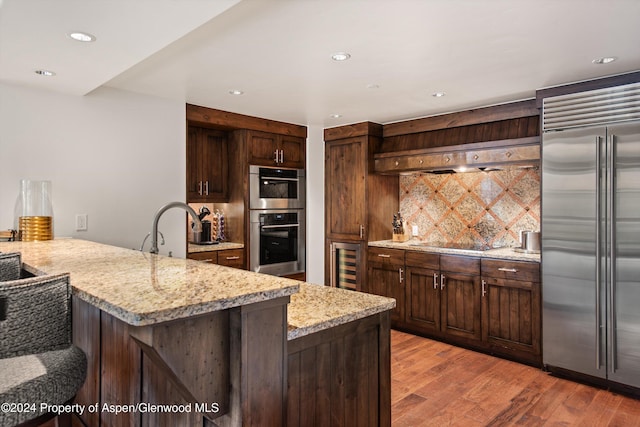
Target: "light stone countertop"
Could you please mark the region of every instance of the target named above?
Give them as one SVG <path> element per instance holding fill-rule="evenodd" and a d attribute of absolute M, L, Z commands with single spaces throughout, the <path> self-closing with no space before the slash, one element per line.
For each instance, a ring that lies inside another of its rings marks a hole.
<path fill-rule="evenodd" d="M 188 253 L 210 252 L 214 251 L 218 251 L 232 249 L 240 249 L 244 248 L 244 244 L 240 243 L 228 242 L 219 242 L 221 243 L 210 245 L 200 245 L 189 243 L 188 246 Z"/>
<path fill-rule="evenodd" d="M 396 304 L 395 299 L 355 291 L 305 283 L 301 283 L 299 292 L 292 295 L 288 310 L 288 339 L 290 340 L 335 326 L 382 312 L 394 308 Z"/>
<path fill-rule="evenodd" d="M 369 242 L 367 246 L 374 247 L 378 247 L 435 253 L 459 255 L 472 256 L 483 258 L 488 258 L 506 260 L 527 261 L 540 263 L 540 254 L 521 253 L 513 251 L 513 248 L 498 248 L 485 251 L 479 251 L 458 249 L 440 248 L 429 246 L 415 246 L 419 241 L 411 239 L 405 242 L 395 242 L 391 240 L 375 241 Z"/>
<path fill-rule="evenodd" d="M 243 270 L 185 259 L 173 258 L 76 239 L 62 239 L 37 242 L 0 242 L 0 252 L 21 252 L 24 268 L 36 274 L 47 274 L 70 273 L 72 292 L 78 297 L 131 325 L 137 326 L 148 325 L 197 315 L 291 295 L 299 291 L 299 282 L 289 279 L 257 274 Z"/>
<path fill-rule="evenodd" d="M 322 286 L 191 260 L 173 258 L 76 239 L 62 239 L 42 242 L 0 242 L 0 252 L 21 252 L 24 267 L 35 274 L 54 274 L 70 272 L 73 294 L 131 325 L 140 326 L 164 322 L 285 296 L 292 296 L 288 309 L 288 339 L 293 339 L 388 310 L 395 306 L 395 300 L 380 296 Z"/>

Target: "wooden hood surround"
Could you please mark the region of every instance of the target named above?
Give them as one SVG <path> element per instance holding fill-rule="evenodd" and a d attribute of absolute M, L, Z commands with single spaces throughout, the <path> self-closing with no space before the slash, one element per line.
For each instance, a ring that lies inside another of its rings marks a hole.
<path fill-rule="evenodd" d="M 397 174 L 423 172 L 454 171 L 462 167 L 482 169 L 487 168 L 498 168 L 510 165 L 521 165 L 526 166 L 539 164 L 540 146 L 539 112 L 534 99 L 507 104 L 389 124 L 383 127 L 383 141 L 375 157 L 375 172 L 383 174 Z"/>

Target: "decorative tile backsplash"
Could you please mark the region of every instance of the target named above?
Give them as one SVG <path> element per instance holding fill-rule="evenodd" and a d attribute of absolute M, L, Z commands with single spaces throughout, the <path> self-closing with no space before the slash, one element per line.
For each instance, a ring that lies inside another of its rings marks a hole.
<path fill-rule="evenodd" d="M 540 231 L 540 172 L 538 168 L 511 168 L 506 170 L 483 172 L 400 176 L 400 211 L 410 226 L 417 225 L 420 240 L 436 245 L 446 243 L 486 245 L 491 247 L 518 246 L 520 230 Z"/>

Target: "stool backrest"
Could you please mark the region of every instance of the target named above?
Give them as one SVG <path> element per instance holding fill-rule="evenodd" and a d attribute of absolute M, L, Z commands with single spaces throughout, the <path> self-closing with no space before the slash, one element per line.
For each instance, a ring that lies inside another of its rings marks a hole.
<path fill-rule="evenodd" d="M 69 274 L 47 275 L 10 281 L 0 282 L 0 298 L 4 313 L 4 320 L 0 320 L 0 358 L 11 357 L 65 348 L 71 344 L 71 320 Z"/>
<path fill-rule="evenodd" d="M 5 281 L 11 280 L 15 280 L 20 278 L 21 269 L 22 265 L 21 260 L 21 254 L 16 252 L 17 253 L 0 253 L 0 282 Z"/>

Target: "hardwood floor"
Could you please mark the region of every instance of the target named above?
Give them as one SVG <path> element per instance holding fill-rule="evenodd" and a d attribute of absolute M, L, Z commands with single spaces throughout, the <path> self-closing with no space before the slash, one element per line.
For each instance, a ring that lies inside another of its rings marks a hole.
<path fill-rule="evenodd" d="M 552 376 L 539 369 L 420 337 L 392 330 L 391 338 L 392 410 L 392 427 L 454 426 L 640 426 L 640 400 L 627 397 Z"/>

